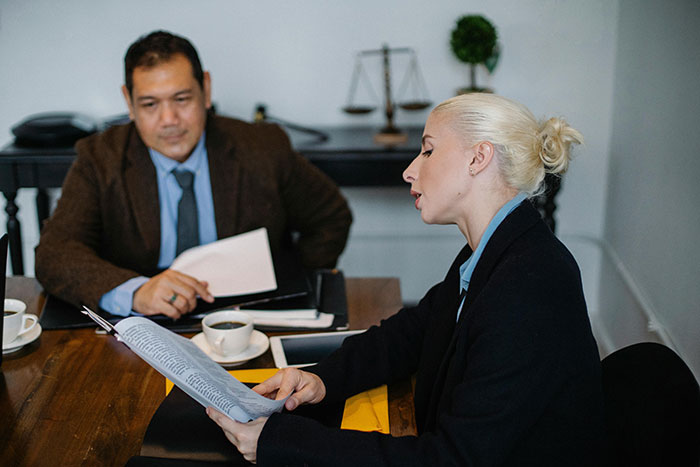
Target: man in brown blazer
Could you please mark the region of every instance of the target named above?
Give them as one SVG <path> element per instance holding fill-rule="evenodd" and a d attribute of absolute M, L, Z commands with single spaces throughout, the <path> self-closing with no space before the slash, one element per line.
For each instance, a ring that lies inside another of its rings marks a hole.
<path fill-rule="evenodd" d="M 185 169 L 194 175 L 193 192 L 196 203 L 197 241 L 201 244 L 266 226 L 273 252 L 281 248 L 292 232 L 297 232 L 297 245 L 306 268 L 333 267 L 344 247 L 352 218 L 346 202 L 333 182 L 291 148 L 287 137 L 279 127 L 267 124 L 251 124 L 210 114 L 211 88 L 209 72 L 203 72 L 195 48 L 185 39 L 160 30 L 140 38 L 129 49 L 125 58 L 125 84 L 122 88 L 132 122 L 83 139 L 76 144 L 77 158 L 67 176 L 57 208 L 44 227 L 36 251 L 36 276 L 48 292 L 76 305 L 100 306 L 113 314 L 126 315 L 134 311 L 147 315 L 162 314 L 176 318 L 194 309 L 198 296 L 212 302 L 206 283 L 168 268 L 176 255 L 178 210 L 186 189 L 180 186 L 176 174 Z"/>

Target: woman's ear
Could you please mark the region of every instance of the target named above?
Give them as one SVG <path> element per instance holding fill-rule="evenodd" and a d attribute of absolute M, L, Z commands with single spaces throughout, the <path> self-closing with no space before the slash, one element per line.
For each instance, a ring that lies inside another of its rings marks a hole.
<path fill-rule="evenodd" d="M 471 147 L 472 155 L 469 165 L 469 171 L 470 175 L 476 175 L 487 167 L 493 158 L 495 151 L 495 149 L 492 143 L 488 141 L 482 141 Z"/>

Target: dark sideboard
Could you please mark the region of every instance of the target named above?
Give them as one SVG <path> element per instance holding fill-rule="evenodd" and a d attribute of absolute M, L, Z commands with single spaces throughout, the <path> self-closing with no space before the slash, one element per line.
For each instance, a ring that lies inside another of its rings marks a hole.
<path fill-rule="evenodd" d="M 290 130 L 289 134 L 294 148 L 332 178 L 341 187 L 374 186 L 403 186 L 402 172 L 420 151 L 422 128 L 414 127 L 405 130 L 408 136 L 405 142 L 393 145 L 379 145 L 372 140 L 377 129 L 370 127 L 324 127 L 316 129 L 327 136 L 324 140 L 316 135 Z M 0 190 L 6 198 L 7 228 L 9 236 L 11 264 L 14 275 L 23 275 L 22 241 L 20 225 L 17 215 L 19 209 L 15 200 L 19 188 L 37 188 L 36 203 L 39 226 L 49 217 L 49 200 L 46 189 L 60 187 L 76 155 L 73 147 L 51 148 L 24 148 L 11 143 L 0 149 Z M 549 226 L 554 230 L 554 199 L 559 188 L 559 178 L 547 179 L 547 195 L 536 201 Z"/>

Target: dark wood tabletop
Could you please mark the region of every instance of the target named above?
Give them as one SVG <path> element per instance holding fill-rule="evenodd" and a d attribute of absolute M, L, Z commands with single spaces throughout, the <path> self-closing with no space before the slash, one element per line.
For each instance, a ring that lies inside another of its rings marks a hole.
<path fill-rule="evenodd" d="M 165 396 L 165 379 L 121 343 L 110 336 L 96 334 L 93 329 L 46 331 L 33 343 L 16 352 L 4 355 L 0 377 L 0 464 L 9 466 L 71 465 L 124 465 L 130 457 L 138 454 L 148 423 Z M 363 329 L 395 313 L 401 306 L 399 283 L 396 278 L 347 278 L 346 282 L 350 329 Z M 392 436 L 416 434 L 411 383 L 407 381 L 389 387 L 389 416 Z M 41 288 L 34 278 L 8 277 L 6 297 L 22 299 L 28 306 L 28 312 L 38 315 L 45 299 Z M 270 350 L 241 368 L 274 367 Z"/>

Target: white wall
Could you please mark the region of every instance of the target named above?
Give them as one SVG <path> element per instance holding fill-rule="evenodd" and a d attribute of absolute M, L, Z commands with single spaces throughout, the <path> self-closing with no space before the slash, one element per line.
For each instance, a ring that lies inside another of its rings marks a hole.
<path fill-rule="evenodd" d="M 559 232 L 601 236 L 608 163 L 617 1 L 503 0 L 386 1 L 360 0 L 349 2 L 271 0 L 260 2 L 226 0 L 149 2 L 141 0 L 93 1 L 3 0 L 0 4 L 0 145 L 11 141 L 10 126 L 31 113 L 53 110 L 76 110 L 102 118 L 126 111 L 118 89 L 122 82 L 122 59 L 127 46 L 141 34 L 162 27 L 187 36 L 196 44 L 204 64 L 212 73 L 215 99 L 219 112 L 250 119 L 256 102 L 266 102 L 271 115 L 305 124 L 381 124 L 381 116 L 351 117 L 338 110 L 345 104 L 356 51 L 380 46 L 385 42 L 392 46 L 409 46 L 416 49 L 432 100 L 436 103 L 453 95 L 468 80 L 468 68 L 454 59 L 449 49 L 449 33 L 459 15 L 483 13 L 497 26 L 503 51 L 496 74 L 479 78 L 500 93 L 525 103 L 538 116 L 563 115 L 586 136 L 586 144 L 563 183 L 558 214 Z M 349 275 L 400 275 L 405 300 L 416 301 L 433 282 L 439 280 L 463 241 L 453 227 L 426 229 L 421 223 L 406 189 L 345 189 L 356 217 L 348 250 L 340 263 Z M 33 271 L 33 247 L 38 237 L 30 193 L 20 194 L 27 271 Z M 428 113 L 409 114 L 400 110 L 397 124 L 422 124 Z"/>
<path fill-rule="evenodd" d="M 617 282 L 606 280 L 611 274 L 604 266 L 601 281 L 601 314 L 611 342 L 616 347 L 652 337 L 646 327 L 649 320 L 665 334 L 700 378 L 700 256 L 697 237 L 700 230 L 700 134 L 698 130 L 698 110 L 700 106 L 700 91 L 698 87 L 700 35 L 697 25 L 700 21 L 700 3 L 694 0 L 678 0 L 672 4 L 658 0 L 638 1 L 621 0 L 620 5 L 614 96 L 610 172 L 604 240 L 628 275 L 636 299 L 621 296 Z"/>

